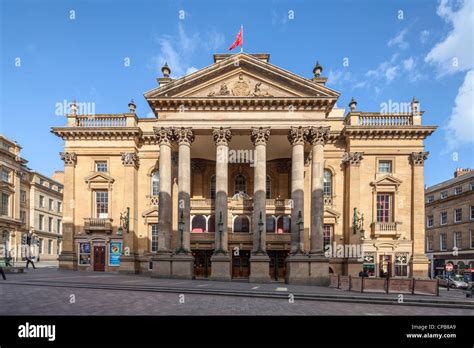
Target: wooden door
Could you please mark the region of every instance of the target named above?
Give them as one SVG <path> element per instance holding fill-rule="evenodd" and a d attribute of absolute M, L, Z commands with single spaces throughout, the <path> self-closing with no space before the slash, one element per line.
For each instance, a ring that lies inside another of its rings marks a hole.
<path fill-rule="evenodd" d="M 250 269 L 249 261 L 250 255 L 250 251 L 242 250 L 240 250 L 238 256 L 237 256 L 233 254 L 232 261 L 232 277 L 235 278 L 247 278 L 249 277 Z"/>
<path fill-rule="evenodd" d="M 194 260 L 194 271 L 195 277 L 200 278 L 208 278 L 211 274 L 211 262 L 212 250 L 197 250 L 193 252 Z"/>
<path fill-rule="evenodd" d="M 283 280 L 285 279 L 286 271 L 286 258 L 288 255 L 288 251 L 268 251 L 268 252 L 270 259 L 270 276 L 272 280 L 278 281 Z"/>
<path fill-rule="evenodd" d="M 103 272 L 105 271 L 105 246 L 94 246 L 94 271 L 98 271 Z"/>

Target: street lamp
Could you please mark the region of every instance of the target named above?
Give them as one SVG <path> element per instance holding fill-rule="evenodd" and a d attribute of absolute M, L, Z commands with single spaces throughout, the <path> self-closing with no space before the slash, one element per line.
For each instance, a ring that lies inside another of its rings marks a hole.
<path fill-rule="evenodd" d="M 301 236 L 302 226 L 304 223 L 302 216 L 301 210 L 299 210 L 296 224 L 298 226 L 297 241 L 298 245 L 297 248 L 293 253 L 293 255 L 302 254 L 304 254 L 303 250 L 301 248 Z"/>
<path fill-rule="evenodd" d="M 258 227 L 259 225 L 259 242 L 257 251 L 254 253 L 257 255 L 264 255 L 265 253 L 262 248 L 261 237 L 263 232 L 263 228 L 264 224 L 262 216 L 262 211 L 260 211 L 259 218 Z"/>
<path fill-rule="evenodd" d="M 227 255 L 227 251 L 223 249 L 222 244 L 223 226 L 222 210 L 219 213 L 218 227 L 219 239 L 219 248 L 215 251 L 215 255 L 223 254 L 221 255 Z"/>

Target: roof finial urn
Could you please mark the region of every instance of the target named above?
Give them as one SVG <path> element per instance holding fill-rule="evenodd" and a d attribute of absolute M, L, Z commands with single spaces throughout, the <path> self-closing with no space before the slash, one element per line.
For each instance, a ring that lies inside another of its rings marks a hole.
<path fill-rule="evenodd" d="M 322 70 L 323 72 L 323 68 L 319 63 L 319 61 L 317 61 L 315 67 L 313 69 L 313 73 L 315 78 L 319 78 L 321 75 Z"/>
<path fill-rule="evenodd" d="M 171 71 L 169 67 L 166 62 L 165 62 L 164 66 L 161 68 L 162 74 L 163 72 L 163 77 L 168 78 L 169 78 L 169 77 L 171 73 Z"/>
<path fill-rule="evenodd" d="M 131 113 L 135 113 L 136 105 L 137 104 L 135 104 L 133 99 L 132 98 L 129 104 L 128 104 L 130 112 Z"/>
<path fill-rule="evenodd" d="M 349 107 L 351 112 L 356 110 L 357 102 L 352 96 L 351 102 L 350 100 Z"/>

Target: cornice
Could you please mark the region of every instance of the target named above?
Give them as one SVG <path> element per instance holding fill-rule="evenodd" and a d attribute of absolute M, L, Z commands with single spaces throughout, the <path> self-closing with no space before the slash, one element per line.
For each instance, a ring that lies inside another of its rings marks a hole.
<path fill-rule="evenodd" d="M 345 126 L 341 133 L 346 139 L 424 139 L 431 135 L 437 128 L 437 126 L 401 126 L 391 127 L 369 126 Z"/>
<path fill-rule="evenodd" d="M 64 140 L 134 140 L 142 135 L 142 130 L 138 127 L 68 127 L 55 127 L 50 131 L 54 134 L 60 137 Z"/>

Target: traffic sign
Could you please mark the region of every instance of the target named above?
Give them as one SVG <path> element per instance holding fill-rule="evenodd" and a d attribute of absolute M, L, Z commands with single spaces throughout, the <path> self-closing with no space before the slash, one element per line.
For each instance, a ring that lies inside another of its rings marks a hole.
<path fill-rule="evenodd" d="M 447 265 L 446 263 L 445 269 L 448 273 L 449 272 L 453 271 L 453 265 L 452 263 L 448 263 Z"/>

